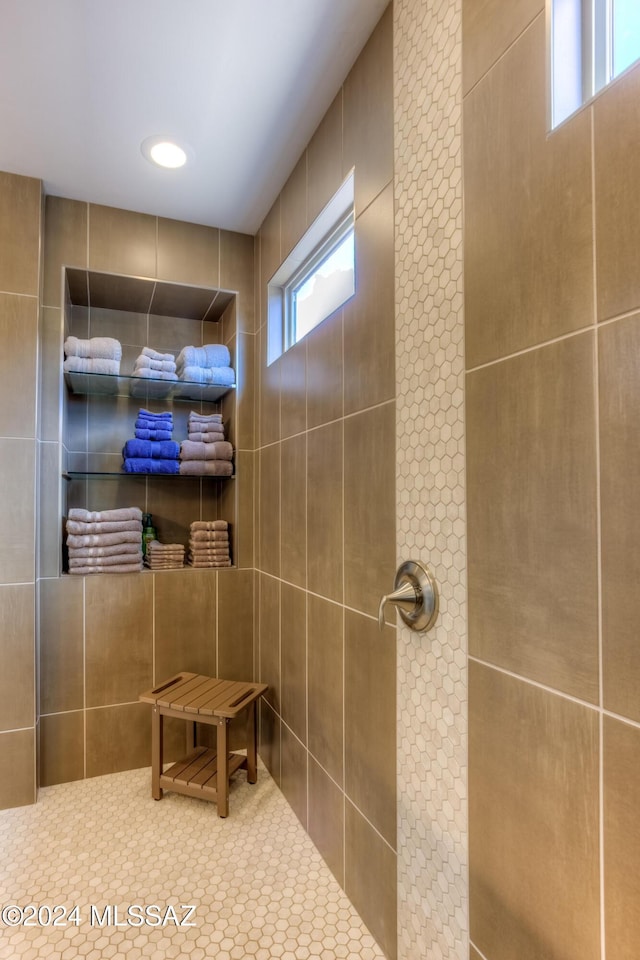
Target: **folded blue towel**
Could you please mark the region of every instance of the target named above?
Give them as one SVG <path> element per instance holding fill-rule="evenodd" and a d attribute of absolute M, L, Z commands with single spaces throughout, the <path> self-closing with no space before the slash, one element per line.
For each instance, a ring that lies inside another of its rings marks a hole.
<path fill-rule="evenodd" d="M 148 419 L 161 420 L 167 419 L 172 420 L 173 415 L 171 411 L 167 411 L 159 413 L 153 413 L 149 411 L 144 408 L 140 408 L 137 416 Z"/>
<path fill-rule="evenodd" d="M 139 474 L 178 474 L 180 469 L 179 465 L 179 461 L 171 459 L 135 458 L 128 458 L 124 460 L 123 468 L 126 473 Z"/>
<path fill-rule="evenodd" d="M 133 458 L 174 459 L 178 458 L 180 449 L 180 445 L 176 442 L 172 440 L 162 440 L 160 441 L 154 440 L 131 439 L 126 442 L 122 452 L 124 459 Z"/>
<path fill-rule="evenodd" d="M 160 441 L 169 441 L 172 437 L 172 431 L 170 430 L 136 428 L 135 433 L 135 438 L 139 440 Z"/>
<path fill-rule="evenodd" d="M 135 422 L 135 427 L 139 427 L 145 429 L 152 429 L 173 430 L 173 421 L 168 419 L 156 420 L 145 418 L 139 416 Z"/>

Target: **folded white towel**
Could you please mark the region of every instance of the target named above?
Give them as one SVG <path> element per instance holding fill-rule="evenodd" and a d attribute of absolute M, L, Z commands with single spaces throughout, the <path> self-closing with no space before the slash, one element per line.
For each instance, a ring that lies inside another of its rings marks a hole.
<path fill-rule="evenodd" d="M 174 361 L 162 361 L 153 359 L 148 357 L 141 353 L 136 360 L 135 363 L 136 368 L 153 370 L 172 373 L 176 373 L 176 365 Z"/>
<path fill-rule="evenodd" d="M 194 366 L 207 367 L 226 367 L 230 366 L 230 354 L 228 348 L 222 344 L 208 344 L 201 347 L 190 345 L 184 347 L 178 356 L 177 361 L 178 367 Z"/>
<path fill-rule="evenodd" d="M 200 432 L 204 433 L 209 432 L 219 432 L 224 430 L 224 425 L 222 421 L 223 420 L 201 421 L 189 419 L 187 425 L 188 430 L 192 430 L 195 432 Z"/>
<path fill-rule="evenodd" d="M 138 378 L 156 380 L 177 381 L 179 376 L 174 372 L 164 372 L 164 371 L 140 367 L 136 365 L 133 372 L 133 377 Z"/>
<path fill-rule="evenodd" d="M 69 336 L 64 343 L 64 352 L 69 357 L 116 360 L 120 361 L 122 356 L 122 347 L 120 342 L 114 338 L 104 337 L 96 337 L 88 339 L 80 339 L 74 336 Z"/>
<path fill-rule="evenodd" d="M 68 372 L 74 372 L 90 374 L 99 374 L 118 375 L 120 371 L 120 360 L 82 358 L 75 356 L 70 356 L 65 359 L 63 366 L 64 370 Z"/>
<path fill-rule="evenodd" d="M 227 366 L 215 367 L 186 366 L 182 368 L 178 365 L 177 370 L 180 380 L 197 383 L 230 386 L 235 383 L 235 373 L 233 368 Z"/>
<path fill-rule="evenodd" d="M 160 361 L 175 362 L 175 356 L 170 353 L 162 353 L 154 350 L 148 347 L 144 347 L 142 351 L 142 355 L 153 360 Z"/>
<path fill-rule="evenodd" d="M 126 520 L 142 520 L 142 512 L 140 508 L 134 507 L 121 508 L 99 511 L 90 511 L 80 508 L 71 508 L 68 512 L 68 520 L 88 523 L 93 522 L 121 521 Z"/>

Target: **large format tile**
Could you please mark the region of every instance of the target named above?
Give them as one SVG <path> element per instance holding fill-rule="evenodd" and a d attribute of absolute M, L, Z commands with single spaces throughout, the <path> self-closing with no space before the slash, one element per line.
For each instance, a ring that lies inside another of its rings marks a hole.
<path fill-rule="evenodd" d="M 40 715 L 82 709 L 84 705 L 84 616 L 83 579 L 79 577 L 57 577 L 39 582 Z"/>
<path fill-rule="evenodd" d="M 281 487 L 280 496 L 282 505 L 280 538 L 281 556 L 281 575 L 283 579 L 302 587 L 306 586 L 307 540 L 306 518 L 307 514 L 306 489 L 307 483 L 306 467 L 307 463 L 307 438 L 305 434 L 281 442 Z"/>
<path fill-rule="evenodd" d="M 307 828 L 307 767 L 308 755 L 304 746 L 289 729 L 284 722 L 282 726 L 281 757 L 281 788 L 284 795 L 304 827 Z"/>
<path fill-rule="evenodd" d="M 153 618 L 153 577 L 143 574 L 102 574 L 85 577 L 86 707 L 95 707 L 137 700 L 140 693 L 153 686 L 152 670 Z"/>
<path fill-rule="evenodd" d="M 35 728 L 0 733 L 0 810 L 13 807 L 36 803 L 35 755 Z"/>
<path fill-rule="evenodd" d="M 304 341 L 300 341 L 289 348 L 280 358 L 281 376 L 281 437 L 285 438 L 306 430 L 306 364 L 307 346 Z"/>
<path fill-rule="evenodd" d="M 307 346 L 307 424 L 309 428 L 338 419 L 343 416 L 343 310 L 338 310 L 312 330 L 305 339 Z"/>
<path fill-rule="evenodd" d="M 280 734 L 281 722 L 278 715 L 263 698 L 260 702 L 259 714 L 260 718 L 259 727 L 259 754 L 272 777 L 279 786 L 281 782 L 280 769 L 280 759 L 281 755 L 280 744 Z"/>
<path fill-rule="evenodd" d="M 339 786 L 343 784 L 343 744 L 344 740 L 343 667 L 344 646 L 343 607 L 309 594 L 308 599 L 308 749 Z"/>
<path fill-rule="evenodd" d="M 0 583 L 18 583 L 33 582 L 35 575 L 35 491 L 36 441 L 28 439 L 0 439 L 0 475 L 3 479 L 2 500 L 0 504 L 0 528 L 2 532 L 2 543 L 0 549 Z"/>
<path fill-rule="evenodd" d="M 138 277 L 156 277 L 156 218 L 148 215 L 106 206 L 89 204 L 89 268 L 93 270 Z"/>
<path fill-rule="evenodd" d="M 467 379 L 467 494 L 469 598 L 469 650 L 474 656 L 595 703 L 598 693 L 596 485 L 593 334 L 586 333 L 471 373 Z"/>
<path fill-rule="evenodd" d="M 281 673 L 282 695 L 281 712 L 282 718 L 298 739 L 305 743 L 307 739 L 306 706 L 307 676 L 306 653 L 306 592 L 283 582 L 281 586 Z"/>
<path fill-rule="evenodd" d="M 220 230 L 220 285 L 223 290 L 237 291 L 236 306 L 236 314 L 237 328 L 239 332 L 255 333 L 254 280 L 254 237 L 236 232 Z"/>
<path fill-rule="evenodd" d="M 342 165 L 342 104 L 343 96 L 341 88 L 312 136 L 307 149 L 307 220 L 309 225 L 313 222 L 339 188 L 343 180 Z"/>
<path fill-rule="evenodd" d="M 396 843 L 396 685 L 389 680 L 395 675 L 396 654 L 395 629 L 386 625 L 381 632 L 376 621 L 347 610 L 345 617 L 345 791 L 348 797 L 392 846 Z"/>
<path fill-rule="evenodd" d="M 565 960 L 600 960 L 599 901 L 598 746 L 598 713 L 577 703 L 471 661 L 470 665 L 469 778 L 470 890 L 471 938 L 483 955 L 494 960 L 538 960 L 542 957 L 561 957 Z"/>
<path fill-rule="evenodd" d="M 340 884 L 344 886 L 344 793 L 310 755 L 308 761 L 309 788 L 308 807 L 308 832 L 332 872 Z"/>
<path fill-rule="evenodd" d="M 544 0 L 462 0 L 462 15 L 463 94 L 467 93 L 506 51 L 535 17 L 544 10 Z"/>
<path fill-rule="evenodd" d="M 61 547 L 63 532 L 63 524 L 60 505 L 60 446 L 53 441 L 38 444 L 39 462 L 39 472 L 38 541 L 38 577 L 58 577 L 61 566 Z"/>
<path fill-rule="evenodd" d="M 539 16 L 465 100 L 464 115 L 465 223 L 465 342 L 467 367 L 475 366 L 588 325 L 593 319 L 592 214 L 591 191 L 590 114 L 584 110 L 548 137 L 544 16 Z"/>
<path fill-rule="evenodd" d="M 640 720 L 640 653 L 637 640 L 637 586 L 640 568 L 637 545 L 640 534 L 640 510 L 635 492 L 640 460 L 637 439 L 640 410 L 640 382 L 636 360 L 640 346 L 640 314 L 599 329 L 600 451 L 601 477 L 603 673 L 604 706 L 614 712 Z"/>
<path fill-rule="evenodd" d="M 640 776 L 638 770 L 638 758 L 640 754 L 640 729 L 604 716 L 604 865 L 605 887 L 605 923 L 607 956 L 622 960 L 636 960 L 640 936 L 640 875 L 637 868 L 640 856 L 640 826 L 638 820 L 637 799 L 640 788 Z"/>
<path fill-rule="evenodd" d="M 596 253 L 598 319 L 605 319 L 640 307 L 640 278 L 638 274 L 636 253 L 640 239 L 640 227 L 637 214 L 640 201 L 640 66 L 636 66 L 602 93 L 593 104 L 594 134 Z"/>
<path fill-rule="evenodd" d="M 205 287 L 217 288 L 219 281 L 219 229 L 207 226 L 162 218 L 158 218 L 157 255 L 157 275 L 159 279 Z"/>
<path fill-rule="evenodd" d="M 280 444 L 274 444 L 259 451 L 259 482 L 258 489 L 260 506 L 258 528 L 258 565 L 263 570 L 277 576 L 280 574 L 280 540 L 281 536 L 280 515 Z"/>
<path fill-rule="evenodd" d="M 44 268 L 43 303 L 47 306 L 60 308 L 63 304 L 62 293 L 63 289 L 62 268 L 66 266 L 80 268 L 87 268 L 87 203 L 54 196 L 47 196 L 45 201 Z"/>
<path fill-rule="evenodd" d="M 343 532 L 344 528 L 342 512 L 343 482 L 343 422 L 336 422 L 307 433 L 307 544 L 308 558 L 307 569 L 309 590 L 338 601 L 343 600 Z"/>
<path fill-rule="evenodd" d="M 39 247 L 41 208 L 41 180 L 0 171 L 0 291 L 37 296 L 39 291 Z"/>
<path fill-rule="evenodd" d="M 11 437 L 35 437 L 38 323 L 38 304 L 36 299 L 0 293 L 0 412 L 0 436 Z M 60 369 L 61 359 L 59 352 L 56 361 L 56 369 Z"/>
<path fill-rule="evenodd" d="M 42 306 L 40 314 L 39 331 L 39 357 L 38 361 L 39 373 L 38 393 L 39 421 L 38 431 L 39 439 L 57 442 L 60 438 L 63 401 L 63 370 L 62 366 L 63 322 L 61 310 Z"/>
<path fill-rule="evenodd" d="M 86 774 L 88 778 L 151 765 L 151 711 L 148 704 L 138 703 L 129 703 L 86 711 Z M 151 786 L 149 776 L 149 794 Z"/>
<path fill-rule="evenodd" d="M 307 160 L 305 151 L 296 165 L 281 192 L 281 255 L 282 261 L 286 258 L 304 234 L 307 224 Z"/>
<path fill-rule="evenodd" d="M 226 679 L 237 680 L 254 680 L 253 658 L 254 652 L 254 617 L 253 612 L 254 570 L 220 570 L 218 576 L 218 675 Z"/>
<path fill-rule="evenodd" d="M 395 960 L 397 953 L 397 926 L 396 889 L 397 858 L 395 853 L 382 839 L 348 800 L 345 806 L 345 891 L 356 909 L 390 960 Z"/>
<path fill-rule="evenodd" d="M 0 636 L 2 640 L 3 667 L 0 673 L 0 730 L 4 731 L 33 726 L 35 721 L 35 592 L 33 584 L 11 584 L 0 586 Z"/>
<path fill-rule="evenodd" d="M 154 683 L 156 684 L 180 671 L 188 671 L 216 677 L 216 570 L 194 570 L 182 573 L 164 572 L 154 573 Z"/>
<path fill-rule="evenodd" d="M 39 723 L 40 729 L 39 752 L 39 784 L 43 787 L 83 779 L 84 775 L 84 712 L 79 710 L 74 712 L 55 714 L 41 717 Z"/>
<path fill-rule="evenodd" d="M 259 681 L 268 684 L 269 688 L 264 694 L 264 698 L 274 710 L 280 711 L 281 698 L 280 635 L 280 581 L 260 573 L 259 582 Z"/>

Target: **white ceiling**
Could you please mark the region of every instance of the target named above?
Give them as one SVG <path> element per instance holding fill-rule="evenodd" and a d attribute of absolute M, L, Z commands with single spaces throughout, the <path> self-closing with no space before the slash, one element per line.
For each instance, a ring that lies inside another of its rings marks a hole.
<path fill-rule="evenodd" d="M 387 4 L 388 0 L 0 0 L 0 169 L 43 179 L 46 193 L 252 233 L 256 231 Z M 155 168 L 140 154 L 141 141 L 156 134 L 175 137 L 193 149 L 194 160 L 178 171 Z"/>

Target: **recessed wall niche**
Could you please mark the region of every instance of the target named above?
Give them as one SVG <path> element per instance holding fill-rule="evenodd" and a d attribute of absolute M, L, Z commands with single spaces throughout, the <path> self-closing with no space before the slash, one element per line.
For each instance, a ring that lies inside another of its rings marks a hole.
<path fill-rule="evenodd" d="M 154 412 L 173 411 L 173 440 L 186 440 L 188 412 L 223 413 L 226 437 L 235 445 L 235 388 L 219 388 L 154 381 L 148 385 L 132 376 L 136 359 L 144 346 L 177 356 L 184 346 L 226 342 L 225 325 L 235 324 L 236 294 L 230 291 L 66 267 L 63 324 L 63 338 L 115 337 L 123 346 L 119 377 L 64 375 L 61 463 L 63 482 L 61 497 L 63 520 L 73 506 L 97 511 L 133 505 L 151 514 L 160 541 L 188 544 L 190 522 L 200 519 L 227 519 L 230 525 L 232 558 L 236 512 L 235 479 L 136 475 L 122 473 L 122 447 L 134 435 L 137 412 L 142 406 Z M 66 573 L 67 561 L 63 535 L 61 570 Z M 235 357 L 231 355 L 231 366 L 235 368 Z"/>

